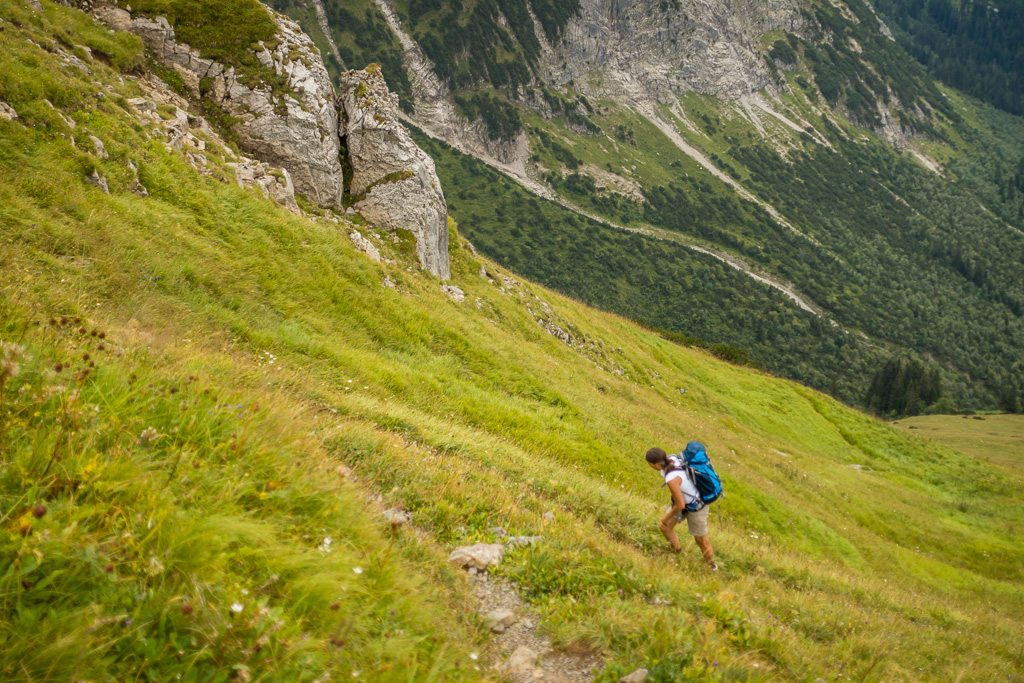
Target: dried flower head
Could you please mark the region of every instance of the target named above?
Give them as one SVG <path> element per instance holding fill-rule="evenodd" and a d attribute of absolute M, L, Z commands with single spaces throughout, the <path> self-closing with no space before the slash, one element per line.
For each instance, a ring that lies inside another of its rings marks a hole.
<path fill-rule="evenodd" d="M 148 448 L 151 444 L 154 441 L 160 437 L 160 435 L 153 427 L 149 426 L 144 429 L 140 435 L 140 441 L 142 446 Z"/>
<path fill-rule="evenodd" d="M 194 609 L 192 605 L 188 603 L 186 603 L 181 606 L 181 613 L 184 615 L 190 615 L 193 613 Z"/>
<path fill-rule="evenodd" d="M 43 504 L 37 504 L 32 511 L 33 516 L 38 519 L 46 515 L 47 509 Z"/>
<path fill-rule="evenodd" d="M 0 342 L 0 382 L 18 375 L 20 371 L 20 366 L 18 362 L 24 355 L 24 350 L 20 345 L 8 342 Z"/>

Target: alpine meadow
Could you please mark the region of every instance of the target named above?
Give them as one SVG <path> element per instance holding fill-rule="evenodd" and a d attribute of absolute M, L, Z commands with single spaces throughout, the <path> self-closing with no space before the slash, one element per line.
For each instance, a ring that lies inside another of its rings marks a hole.
<path fill-rule="evenodd" d="M 811 0 L 723 3 L 587 0 L 0 0 L 0 681 L 81 683 L 428 682 L 1024 682 L 1024 121 L 1021 117 L 1019 3 Z M 715 572 L 680 524 L 677 554 L 659 531 L 670 493 L 643 458 L 651 446 L 676 453 L 702 442 L 725 491 L 708 509 Z"/>

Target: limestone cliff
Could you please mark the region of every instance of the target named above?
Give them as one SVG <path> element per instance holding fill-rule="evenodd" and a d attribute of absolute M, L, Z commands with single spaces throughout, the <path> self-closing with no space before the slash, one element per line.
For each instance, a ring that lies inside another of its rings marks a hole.
<path fill-rule="evenodd" d="M 174 28 L 162 17 L 133 16 L 118 7 L 100 7 L 95 12 L 109 27 L 138 34 L 160 62 L 176 70 L 194 95 L 207 97 L 238 121 L 232 126 L 243 147 L 263 161 L 289 170 L 296 190 L 323 206 L 342 206 L 343 175 L 339 159 L 339 142 L 336 134 L 337 118 L 330 79 L 316 48 L 295 22 L 276 14 L 278 44 L 273 51 L 266 48 L 256 55 L 261 64 L 286 78 L 287 87 L 284 93 L 276 93 L 264 83 L 253 87 L 245 84 L 235 69 L 202 57 L 198 51 L 176 40 Z"/>
<path fill-rule="evenodd" d="M 442 279 L 449 279 L 447 207 L 432 159 L 416 145 L 398 119 L 398 97 L 389 91 L 378 69 L 347 72 L 341 76 L 337 101 L 340 115 L 340 133 L 346 144 L 352 171 L 350 193 L 359 197 L 354 206 L 370 221 L 389 230 L 405 229 L 415 235 L 417 255 L 423 266 Z"/>
<path fill-rule="evenodd" d="M 443 279 L 449 278 L 447 208 L 432 160 L 415 145 L 399 121 L 398 98 L 388 90 L 379 73 L 349 72 L 343 79 L 341 97 L 337 97 L 319 52 L 297 23 L 270 11 L 278 27 L 273 50 L 261 43 L 255 55 L 264 69 L 271 69 L 286 82 L 282 91 L 264 83 L 253 85 L 253 79 L 202 55 L 190 46 L 176 40 L 174 29 L 164 17 L 135 16 L 116 6 L 97 3 L 90 8 L 109 27 L 138 34 L 160 63 L 175 70 L 195 98 L 207 98 L 236 120 L 232 127 L 241 147 L 269 166 L 249 160 L 236 166 L 239 183 L 259 186 L 265 193 L 296 212 L 292 188 L 323 207 L 344 207 L 346 189 L 341 161 L 342 141 L 346 141 L 354 175 L 350 194 L 359 196 L 355 206 L 370 222 L 388 230 L 407 229 L 416 237 L 416 252 L 422 266 Z"/>

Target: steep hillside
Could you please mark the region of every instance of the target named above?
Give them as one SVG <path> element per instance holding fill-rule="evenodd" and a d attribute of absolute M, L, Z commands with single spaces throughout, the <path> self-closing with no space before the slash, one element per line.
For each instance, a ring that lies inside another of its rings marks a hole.
<path fill-rule="evenodd" d="M 993 408 L 1003 394 L 1024 385 L 1024 294 L 1018 274 L 1024 261 L 1024 202 L 1015 177 L 1024 157 L 1024 122 L 944 88 L 904 51 L 868 3 L 795 2 L 718 7 L 699 3 L 636 2 L 626 7 L 598 0 L 556 5 L 558 21 L 548 27 L 536 6 L 512 0 L 499 3 L 379 2 L 365 9 L 400 38 L 415 100 L 411 116 L 423 131 L 508 173 L 536 195 L 559 200 L 565 232 L 549 230 L 503 182 L 481 184 L 471 162 L 440 162 L 455 216 L 466 224 L 466 234 L 484 254 L 572 296 L 687 337 L 740 347 L 766 368 L 861 405 L 873 379 L 891 358 L 905 356 L 942 375 L 943 395 L 929 410 Z M 483 208 L 497 205 L 515 217 L 516 228 Z M 354 22 L 341 22 L 333 30 L 366 38 Z M 538 15 L 530 36 L 522 6 Z M 760 314 L 766 304 L 779 311 L 772 319 Z M 586 235 L 571 224 L 592 224 Z M 763 292 L 766 282 L 782 296 Z"/>
<path fill-rule="evenodd" d="M 172 144 L 185 102 L 149 74 L 141 41 L 98 25 L 84 14 L 43 1 L 42 8 L 0 4 L 0 672 L 10 681 L 494 680 L 505 655 L 476 611 L 479 585 L 516 589 L 537 621 L 520 627 L 550 640 L 544 661 L 581 653 L 603 665 L 595 680 L 609 681 L 644 665 L 653 681 L 1021 680 L 1019 624 L 1024 617 L 1021 474 L 914 438 L 797 384 L 725 363 L 523 280 L 475 254 L 451 225 L 452 290 L 419 266 L 409 240 L 311 206 L 300 216 L 234 181 L 236 151 L 192 112 L 181 149 Z M 693 548 L 672 556 L 654 527 L 665 493 L 641 459 L 648 445 L 676 448 L 693 437 L 708 443 L 728 496 L 713 508 L 711 534 L 723 571 L 707 574 Z M 502 539 L 498 527 L 512 535 L 542 537 L 529 546 L 510 545 L 494 578 L 469 580 L 445 561 L 453 546 Z M 378 247 L 380 263 L 355 250 L 353 230 Z M 391 525 L 381 513 L 399 506 L 412 514 L 412 525 Z"/>

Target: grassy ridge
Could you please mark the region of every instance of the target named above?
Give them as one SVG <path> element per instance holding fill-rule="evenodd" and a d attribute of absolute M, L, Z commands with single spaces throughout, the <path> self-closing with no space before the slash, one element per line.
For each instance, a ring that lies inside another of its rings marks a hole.
<path fill-rule="evenodd" d="M 136 118 L 119 99 L 141 94 L 133 82 L 95 60 L 88 76 L 39 47 L 64 22 L 87 22 L 76 12 L 50 7 L 46 19 L 6 5 L 0 41 L 0 95 L 22 118 L 0 124 L 0 300 L 5 351 L 20 368 L 4 385 L 0 558 L 0 671 L 12 680 L 169 680 L 313 680 L 325 673 L 390 681 L 488 678 L 486 641 L 457 578 L 443 566 L 443 547 L 492 538 L 490 526 L 545 537 L 540 546 L 511 552 L 501 570 L 533 604 L 556 645 L 597 650 L 609 663 L 604 680 L 646 663 L 664 680 L 1012 680 L 1022 672 L 1017 631 L 1021 616 L 1020 476 L 900 433 L 799 385 L 725 364 L 521 280 L 472 255 L 453 231 L 453 280 L 467 295 L 457 305 L 389 239 L 378 242 L 389 263 L 374 264 L 349 246 L 349 225 L 295 216 L 217 177 L 231 177 L 213 140 L 208 148 L 212 177 L 200 176 L 161 140 L 157 124 Z M 712 514 L 712 536 L 725 569 L 716 577 L 702 572 L 695 551 L 670 557 L 654 526 L 665 492 L 639 458 L 648 445 L 678 446 L 694 436 L 709 444 L 729 494 Z M 399 504 L 414 512 L 417 527 L 392 533 L 373 510 Z M 151 194 L 144 200 L 130 194 L 130 159 Z M 90 133 L 102 139 L 110 158 L 101 160 L 83 142 Z M 74 130 L 42 98 L 66 91 L 78 99 L 55 102 Z M 85 181 L 94 169 L 108 177 L 109 196 Z M 358 482 L 338 485 L 339 463 L 354 467 Z M 555 326 L 569 334 L 569 344 L 546 331 Z"/>

